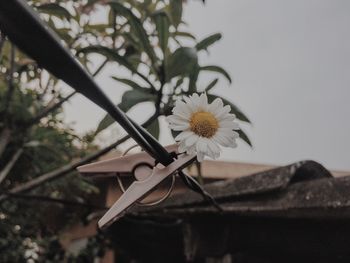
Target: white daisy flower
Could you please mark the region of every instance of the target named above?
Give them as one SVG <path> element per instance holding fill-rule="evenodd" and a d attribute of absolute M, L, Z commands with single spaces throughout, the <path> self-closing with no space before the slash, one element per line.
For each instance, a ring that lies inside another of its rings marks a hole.
<path fill-rule="evenodd" d="M 180 100 L 176 101 L 175 106 L 172 111 L 174 113 L 166 118 L 169 123 L 169 127 L 173 130 L 182 132 L 175 138 L 179 145 L 179 153 L 186 152 L 189 154 L 197 153 L 197 159 L 202 162 L 205 155 L 215 159 L 220 156 L 220 145 L 233 148 L 237 146 L 236 140 L 239 136 L 235 130 L 239 130 L 239 126 L 237 122 L 235 122 L 236 117 L 234 114 L 230 114 L 231 108 L 229 105 L 224 106 L 222 99 L 217 98 L 210 104 L 208 104 L 207 95 L 204 93 L 199 96 L 198 94 L 193 94 L 192 96 L 183 98 L 184 101 Z"/>

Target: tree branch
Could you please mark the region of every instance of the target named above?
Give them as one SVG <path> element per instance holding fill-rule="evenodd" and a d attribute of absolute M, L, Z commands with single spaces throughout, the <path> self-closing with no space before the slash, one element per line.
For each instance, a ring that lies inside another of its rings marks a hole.
<path fill-rule="evenodd" d="M 6 148 L 6 147 L 10 141 L 11 135 L 11 130 L 5 127 L 2 131 L 0 135 L 0 157 L 1 157 Z"/>
<path fill-rule="evenodd" d="M 157 90 L 153 84 L 147 77 L 142 74 L 138 72 L 134 73 L 140 77 L 149 84 L 152 89 L 156 91 Z"/>
<path fill-rule="evenodd" d="M 31 190 L 38 187 L 43 184 L 48 182 L 62 177 L 68 174 L 74 170 L 79 166 L 83 165 L 92 161 L 96 159 L 110 151 L 117 146 L 129 139 L 130 137 L 128 134 L 105 148 L 100 150 L 95 153 L 88 156 L 78 161 L 73 162 L 57 169 L 37 177 L 32 180 L 17 186 L 8 191 L 9 192 L 0 196 L 0 202 L 8 198 L 10 194 L 15 194 Z M 159 115 L 155 114 L 147 120 L 142 126 L 146 127 L 150 125 Z"/>
<path fill-rule="evenodd" d="M 125 141 L 131 137 L 127 135 L 103 149 L 82 159 L 78 161 L 73 162 L 57 169 L 37 177 L 27 182 L 17 186 L 7 192 L 11 194 L 19 193 L 28 191 L 38 187 L 39 186 L 50 181 L 60 178 L 68 174 L 74 170 L 79 166 L 83 165 L 92 161 L 98 158 L 111 150 Z M 7 194 L 0 196 L 0 202 L 5 198 Z"/>
<path fill-rule="evenodd" d="M 82 202 L 73 201 L 64 199 L 48 197 L 49 196 L 38 195 L 34 195 L 20 194 L 14 193 L 2 192 L 2 194 L 8 195 L 12 198 L 15 198 L 22 199 L 25 201 L 40 201 L 45 202 L 56 203 L 65 205 L 70 206 L 77 206 L 95 209 L 99 209 L 104 210 L 108 209 L 108 208 L 104 206 L 100 206 Z"/>
<path fill-rule="evenodd" d="M 11 159 L 6 165 L 0 172 L 0 184 L 1 184 L 13 167 L 23 152 L 23 148 L 21 148 L 16 151 L 16 152 L 12 157 Z"/>
<path fill-rule="evenodd" d="M 44 109 L 38 115 L 34 117 L 27 123 L 27 127 L 29 127 L 40 121 L 40 119 L 41 119 L 46 116 L 60 107 L 67 101 L 72 97 L 77 94 L 77 91 L 74 91 L 69 94 L 69 95 L 64 98 L 63 98 L 55 104 Z M 97 69 L 92 75 L 94 77 L 99 74 L 108 61 L 108 59 L 106 59 Z"/>
<path fill-rule="evenodd" d="M 74 91 L 67 96 L 63 98 L 59 101 L 51 106 L 45 108 L 38 114 L 31 119 L 26 125 L 28 127 L 29 127 L 40 121 L 40 119 L 41 119 L 57 109 L 62 106 L 62 104 L 69 100 L 72 97 L 78 92 Z"/>
<path fill-rule="evenodd" d="M 105 59 L 104 61 L 97 69 L 92 75 L 93 77 L 97 76 L 104 67 L 108 62 L 108 59 Z"/>

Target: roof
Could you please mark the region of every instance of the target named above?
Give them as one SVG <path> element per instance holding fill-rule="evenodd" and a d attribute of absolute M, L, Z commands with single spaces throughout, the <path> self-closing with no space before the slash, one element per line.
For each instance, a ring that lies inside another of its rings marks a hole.
<path fill-rule="evenodd" d="M 229 179 L 236 178 L 249 175 L 256 173 L 265 171 L 270 170 L 277 167 L 276 165 L 271 165 L 250 163 L 240 162 L 222 161 L 206 160 L 201 163 L 201 169 L 203 178 L 212 179 Z M 189 175 L 197 176 L 198 172 L 195 165 L 192 165 L 189 169 Z"/>
<path fill-rule="evenodd" d="M 346 187 L 350 182 L 350 177 L 346 177 L 334 178 L 331 173 L 318 163 L 311 161 L 306 161 L 246 176 L 233 179 L 220 181 L 206 185 L 205 189 L 209 192 L 222 207 L 226 214 L 234 213 L 235 214 L 277 215 L 291 217 L 308 217 L 313 216 L 320 217 L 323 210 L 326 210 L 323 216 L 328 217 L 340 216 L 340 214 L 334 214 L 334 210 L 341 208 L 342 212 L 341 217 L 348 216 L 347 209 L 350 204 L 350 192 Z M 136 208 L 130 212 L 138 215 L 143 214 L 159 216 L 165 214 L 170 215 L 187 216 L 191 214 L 206 213 L 212 213 L 217 214 L 217 209 L 203 200 L 201 196 L 191 191 L 186 192 L 175 195 L 162 204 L 156 207 Z M 315 215 L 311 213 L 305 208 L 320 209 Z M 293 208 L 293 213 L 289 210 Z M 343 189 L 344 191 L 338 192 Z"/>
<path fill-rule="evenodd" d="M 174 195 L 162 204 L 154 207 L 138 207 L 131 209 L 126 217 L 112 225 L 109 230 L 115 240 L 126 250 L 131 249 L 134 257 L 141 257 L 146 262 L 166 262 L 185 262 L 202 258 L 233 256 L 237 262 L 297 262 L 309 262 L 313 260 L 320 262 L 342 262 L 334 258 L 350 260 L 350 253 L 346 244 L 350 243 L 350 177 L 335 177 L 321 165 L 312 161 L 303 161 L 286 166 L 272 169 L 247 176 L 212 183 L 204 187 L 222 207 L 223 211 L 219 212 L 216 208 L 204 201 L 195 193 L 188 191 Z M 264 252 L 262 256 L 250 261 L 238 261 L 240 257 L 246 258 Z M 259 261 L 263 258 L 268 261 Z"/>

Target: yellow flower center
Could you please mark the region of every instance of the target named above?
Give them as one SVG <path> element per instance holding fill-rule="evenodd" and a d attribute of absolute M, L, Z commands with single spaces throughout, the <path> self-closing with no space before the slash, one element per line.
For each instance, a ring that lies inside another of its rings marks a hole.
<path fill-rule="evenodd" d="M 200 111 L 195 113 L 191 116 L 190 123 L 190 127 L 191 131 L 198 135 L 203 137 L 210 138 L 215 135 L 215 134 L 219 127 L 218 121 L 217 120 L 213 114 L 209 112 Z"/>

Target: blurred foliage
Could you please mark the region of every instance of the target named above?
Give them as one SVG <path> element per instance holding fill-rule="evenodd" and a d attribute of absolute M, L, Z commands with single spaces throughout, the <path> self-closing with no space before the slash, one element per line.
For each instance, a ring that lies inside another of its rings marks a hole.
<path fill-rule="evenodd" d="M 106 245 L 99 236 L 92 237 L 80 253 L 73 255 L 61 244 L 62 234 L 73 224 L 86 221 L 87 216 L 96 210 L 96 205 L 88 205 L 98 201 L 98 188 L 86 181 L 75 173 L 49 183 L 27 193 L 2 200 L 1 195 L 19 185 L 67 164 L 97 149 L 94 143 L 95 136 L 115 122 L 107 115 L 103 118 L 94 132 L 79 136 L 63 122 L 61 102 L 65 101 L 61 83 L 14 47 L 4 36 L 0 34 L 0 262 L 92 262 L 95 257 L 101 256 Z M 95 0 L 27 0 L 29 4 L 40 13 L 41 18 L 59 35 L 65 44 L 88 70 L 97 66 L 92 61 L 91 54 L 99 54 L 110 64 L 116 63 L 115 68 L 124 67 L 131 73 L 129 78 L 118 76 L 118 70 L 112 77 L 117 83 L 121 83 L 129 87 L 122 97 L 119 107 L 126 112 L 143 102 L 151 102 L 157 115 L 169 115 L 176 100 L 194 92 L 206 91 L 210 100 L 219 97 L 212 92 L 219 82 L 219 77 L 214 78 L 206 87 L 199 87 L 198 81 L 200 73 L 211 72 L 224 77 L 230 84 L 232 79 L 226 70 L 216 65 L 202 65 L 199 61 L 200 53 L 207 51 L 211 46 L 221 39 L 221 33 L 216 33 L 198 41 L 188 30 L 182 16 L 183 8 L 182 0 L 124 0 L 117 1 Z M 224 99 L 225 104 L 230 104 L 239 121 L 250 122 L 243 112 L 231 102 Z M 147 128 L 156 138 L 160 137 L 158 118 Z M 98 24 L 90 21 L 97 13 L 106 17 L 105 21 Z M 250 144 L 249 138 L 241 130 L 241 138 Z M 101 68 L 107 64 L 102 62 Z"/>
<path fill-rule="evenodd" d="M 39 68 L 36 62 L 26 56 L 13 46 L 2 34 L 0 40 L 0 195 L 21 184 L 65 165 L 98 149 L 92 142 L 94 138 L 89 134 L 85 136 L 79 136 L 68 126 L 63 121 L 62 107 L 58 104 L 65 98 L 59 81 L 45 71 Z M 86 220 L 86 216 L 96 210 L 96 206 L 82 205 L 78 204 L 89 204 L 98 194 L 98 188 L 86 181 L 75 172 L 58 180 L 45 184 L 29 193 L 25 193 L 21 196 L 16 196 L 0 201 L 0 262 L 61 262 L 66 258 L 72 258 L 61 245 L 61 233 L 71 225 Z M 62 37 L 73 52 L 88 32 L 81 25 L 83 18 L 78 15 L 71 15 L 69 9 L 81 7 L 83 3 L 75 4 L 71 1 L 59 1 L 47 3 L 47 1 L 27 1 L 40 12 L 43 19 Z M 80 57 L 80 61 L 85 65 L 88 61 L 84 57 Z M 100 35 L 91 29 L 97 39 Z M 61 200 L 67 200 L 71 203 L 62 203 Z"/>

